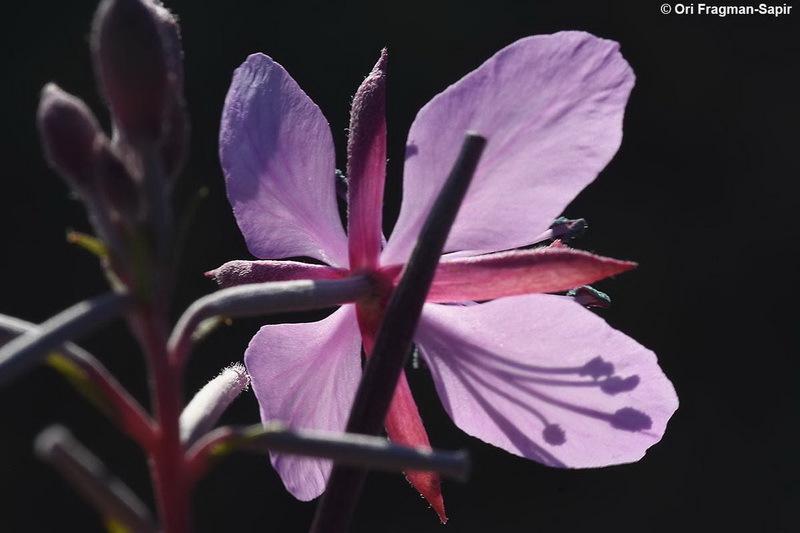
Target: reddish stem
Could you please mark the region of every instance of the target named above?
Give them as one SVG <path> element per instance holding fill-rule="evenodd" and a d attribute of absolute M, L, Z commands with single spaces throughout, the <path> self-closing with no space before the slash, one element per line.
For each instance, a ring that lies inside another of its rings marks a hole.
<path fill-rule="evenodd" d="M 139 404 L 114 378 L 110 373 L 96 361 L 74 358 L 69 361 L 79 366 L 87 374 L 87 379 L 100 389 L 103 395 L 113 406 L 113 411 L 121 430 L 139 443 L 144 449 L 151 450 L 156 445 L 157 433 L 155 425 L 148 415 L 144 412 Z"/>
<path fill-rule="evenodd" d="M 182 383 L 180 370 L 169 362 L 167 346 L 167 331 L 165 313 L 157 307 L 142 307 L 134 315 L 132 325 L 146 354 L 149 363 L 154 416 L 157 426 L 155 443 L 148 451 L 154 489 L 163 533 L 189 533 L 189 501 L 190 485 L 188 481 L 183 447 L 180 441 L 179 420 L 182 404 Z"/>

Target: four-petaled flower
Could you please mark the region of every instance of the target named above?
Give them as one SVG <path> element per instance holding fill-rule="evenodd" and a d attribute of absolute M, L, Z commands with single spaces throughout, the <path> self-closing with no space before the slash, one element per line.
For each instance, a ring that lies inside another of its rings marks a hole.
<path fill-rule="evenodd" d="M 606 165 L 620 145 L 623 113 L 635 77 L 614 43 L 577 31 L 525 38 L 510 45 L 424 106 L 410 129 L 406 150 L 403 200 L 399 217 L 388 241 L 382 238 L 381 213 L 386 160 L 385 91 L 386 52 L 354 97 L 348 151 L 348 227 L 345 235 L 337 210 L 333 141 L 324 115 L 281 66 L 265 55 L 252 55 L 236 72 L 224 106 L 219 148 L 230 202 L 250 252 L 266 261 L 233 261 L 210 273 L 222 285 L 289 279 L 335 279 L 358 275 L 373 280 L 373 294 L 343 306 L 320 322 L 263 326 L 250 343 L 244 358 L 264 420 L 282 420 L 294 427 L 343 431 L 361 372 L 361 349 L 369 354 L 386 305 L 432 203 L 454 161 L 465 132 L 472 129 L 489 141 L 450 235 L 414 339 L 427 365 L 444 407 L 461 430 L 512 453 L 558 467 L 596 467 L 638 460 L 661 436 L 678 402 L 673 387 L 657 365 L 655 355 L 565 295 L 541 294 L 563 291 L 625 271 L 634 265 L 561 246 L 513 250 L 544 240 L 551 222 Z M 309 500 L 323 492 L 331 462 L 273 453 L 272 462 L 291 494 Z M 428 445 L 428 440 L 404 375 L 399 383 L 385 424 L 389 438 L 404 444 Z M 436 474 L 412 472 L 408 478 L 445 520 Z M 279 259 L 302 256 L 323 261 L 324 265 Z"/>

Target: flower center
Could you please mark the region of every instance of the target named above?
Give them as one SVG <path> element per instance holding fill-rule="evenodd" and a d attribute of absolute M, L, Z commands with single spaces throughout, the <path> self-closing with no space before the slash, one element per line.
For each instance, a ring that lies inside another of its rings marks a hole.
<path fill-rule="evenodd" d="M 379 328 L 394 287 L 391 275 L 376 269 L 356 269 L 351 275 L 363 275 L 370 281 L 371 289 L 366 295 L 355 302 L 358 322 L 366 354 L 371 353 L 375 337 Z"/>

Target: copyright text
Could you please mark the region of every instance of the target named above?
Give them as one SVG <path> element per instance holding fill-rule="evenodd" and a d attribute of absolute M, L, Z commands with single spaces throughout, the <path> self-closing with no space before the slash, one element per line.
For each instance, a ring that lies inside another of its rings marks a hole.
<path fill-rule="evenodd" d="M 793 6 L 788 4 L 774 5 L 763 3 L 756 5 L 711 5 L 703 3 L 692 4 L 674 3 L 676 4 L 663 3 L 660 9 L 662 14 L 689 15 L 709 15 L 721 17 L 732 15 L 764 15 L 778 17 L 791 14 Z"/>

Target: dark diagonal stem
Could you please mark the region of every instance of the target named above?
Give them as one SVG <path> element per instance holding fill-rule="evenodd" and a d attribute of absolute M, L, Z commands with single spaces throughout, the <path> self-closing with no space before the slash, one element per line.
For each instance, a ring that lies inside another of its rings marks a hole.
<path fill-rule="evenodd" d="M 413 338 L 425 300 L 448 235 L 475 171 L 487 140 L 473 133 L 468 133 L 458 157 L 426 220 L 401 280 L 388 304 L 385 317 L 377 334 L 373 351 L 367 365 L 348 421 L 347 432 L 371 435 L 380 434 L 399 377 L 412 346 Z M 335 466 L 311 528 L 311 533 L 334 533 L 347 531 L 366 476 L 366 471 L 349 467 Z"/>

